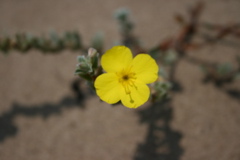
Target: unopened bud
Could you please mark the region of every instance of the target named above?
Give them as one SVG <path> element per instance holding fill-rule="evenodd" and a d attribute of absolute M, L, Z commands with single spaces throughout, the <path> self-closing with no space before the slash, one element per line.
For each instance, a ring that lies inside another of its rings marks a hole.
<path fill-rule="evenodd" d="M 93 48 L 89 48 L 88 51 L 88 55 L 90 58 L 94 57 L 98 54 L 97 50 Z"/>

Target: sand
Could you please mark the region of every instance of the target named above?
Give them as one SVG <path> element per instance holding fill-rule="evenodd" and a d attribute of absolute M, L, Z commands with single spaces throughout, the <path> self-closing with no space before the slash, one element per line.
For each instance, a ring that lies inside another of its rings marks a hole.
<path fill-rule="evenodd" d="M 77 99 L 71 87 L 72 82 L 78 78 L 73 75 L 77 63 L 76 58 L 81 52 L 64 51 L 57 55 L 44 55 L 40 51 L 32 50 L 24 54 L 12 50 L 8 56 L 0 55 L 0 160 L 7 160 L 107 160 L 236 160 L 240 160 L 240 100 L 239 95 L 234 97 L 229 95 L 227 91 L 240 91 L 239 80 L 220 88 L 210 83 L 203 83 L 204 76 L 198 66 L 192 64 L 185 60 L 180 61 L 176 73 L 176 78 L 182 89 L 178 92 L 171 94 L 172 100 L 165 104 L 146 104 L 137 109 L 129 109 L 119 105 L 112 106 L 103 102 L 88 90 L 85 84 L 81 82 L 82 92 L 82 99 Z M 186 14 L 188 7 L 192 5 L 197 1 L 187 0 L 158 1 L 152 0 L 113 1 L 109 0 L 61 0 L 57 1 L 35 0 L 0 0 L 0 35 L 12 35 L 19 32 L 30 32 L 36 35 L 46 34 L 51 30 L 55 30 L 59 33 L 69 30 L 76 30 L 82 35 L 83 43 L 89 45 L 92 37 L 100 30 L 104 33 L 106 50 L 121 38 L 118 32 L 117 24 L 112 15 L 118 8 L 125 7 L 131 11 L 132 18 L 136 26 L 134 33 L 141 39 L 144 47 L 149 48 L 157 44 L 162 40 L 179 32 L 180 28 L 173 18 L 176 13 Z M 239 22 L 240 10 L 240 0 L 212 0 L 206 2 L 206 7 L 201 17 L 201 21 L 223 24 Z M 231 47 L 218 44 L 191 51 L 189 54 L 198 58 L 215 62 L 233 62 L 240 51 L 239 47 Z"/>

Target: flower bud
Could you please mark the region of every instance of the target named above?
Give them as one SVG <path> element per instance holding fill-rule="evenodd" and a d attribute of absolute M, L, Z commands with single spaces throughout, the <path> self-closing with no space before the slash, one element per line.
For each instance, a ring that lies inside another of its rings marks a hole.
<path fill-rule="evenodd" d="M 88 51 L 88 57 L 92 58 L 93 57 L 94 57 L 98 54 L 97 50 L 93 48 L 89 48 Z"/>

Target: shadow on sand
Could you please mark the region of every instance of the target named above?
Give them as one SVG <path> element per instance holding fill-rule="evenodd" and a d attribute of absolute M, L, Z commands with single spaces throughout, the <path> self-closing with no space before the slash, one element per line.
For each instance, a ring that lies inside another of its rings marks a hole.
<path fill-rule="evenodd" d="M 178 132 L 173 130 L 170 126 L 170 122 L 172 118 L 172 114 L 173 110 L 169 101 L 165 101 L 163 102 L 159 102 L 152 105 L 145 109 L 138 112 L 138 114 L 140 118 L 140 123 L 147 123 L 148 125 L 147 135 L 146 136 L 144 142 L 138 145 L 136 151 L 135 155 L 133 159 L 136 160 L 178 160 L 183 152 L 183 150 L 180 146 L 179 144 L 182 137 L 182 134 Z"/>
<path fill-rule="evenodd" d="M 0 116 L 0 142 L 3 142 L 7 137 L 14 136 L 18 133 L 18 127 L 14 124 L 14 120 L 16 116 L 23 115 L 27 117 L 40 116 L 44 118 L 48 118 L 48 117 L 56 114 L 60 114 L 64 110 L 62 109 L 68 108 L 68 109 L 77 107 L 80 108 L 84 109 L 84 106 L 85 96 L 80 89 L 79 85 L 80 81 L 76 80 L 75 82 L 74 80 L 71 87 L 75 94 L 75 96 L 66 96 L 61 99 L 58 103 L 53 103 L 47 102 L 42 104 L 36 105 L 25 105 L 17 103 L 13 103 L 10 110 L 4 113 Z"/>

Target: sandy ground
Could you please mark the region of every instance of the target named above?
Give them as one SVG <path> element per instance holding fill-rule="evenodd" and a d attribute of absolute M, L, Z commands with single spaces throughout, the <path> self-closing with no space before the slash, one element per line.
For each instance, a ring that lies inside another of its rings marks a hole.
<path fill-rule="evenodd" d="M 77 53 L 65 51 L 58 55 L 43 55 L 37 51 L 31 51 L 23 55 L 13 50 L 9 56 L 0 55 L 0 160 L 7 160 L 99 160 L 240 160 L 240 96 L 234 98 L 228 95 L 225 90 L 240 90 L 239 81 L 231 84 L 222 89 L 215 87 L 212 83 L 202 84 L 203 75 L 198 66 L 193 65 L 186 61 L 180 61 L 176 74 L 178 82 L 182 85 L 182 90 L 173 94 L 172 102 L 165 104 L 156 104 L 152 106 L 148 103 L 136 110 L 132 110 L 119 105 L 113 107 L 100 101 L 86 89 L 82 90 L 83 97 L 81 101 L 77 100 L 71 89 L 71 84 L 75 78 L 73 74 L 75 69 Z M 113 42 L 120 39 L 117 28 L 117 24 L 113 17 L 114 10 L 125 6 L 131 11 L 136 27 L 135 34 L 139 36 L 145 47 L 150 47 L 179 31 L 179 27 L 173 19 L 175 13 L 185 14 L 188 6 L 192 5 L 197 1 L 187 0 L 156 1 L 134 0 L 130 1 L 124 0 L 120 1 L 102 0 L 62 0 L 58 1 L 34 0 L 0 0 L 0 35 L 13 34 L 19 32 L 30 32 L 39 36 L 53 29 L 60 33 L 69 30 L 76 30 L 82 34 L 84 44 L 89 44 L 92 36 L 98 31 L 102 31 L 105 36 L 105 49 L 111 48 Z M 201 20 L 221 24 L 235 22 L 239 22 L 240 12 L 240 0 L 212 0 L 207 2 Z M 217 62 L 234 61 L 233 57 L 240 52 L 239 48 L 217 45 L 204 48 L 190 54 L 199 58 Z"/>

